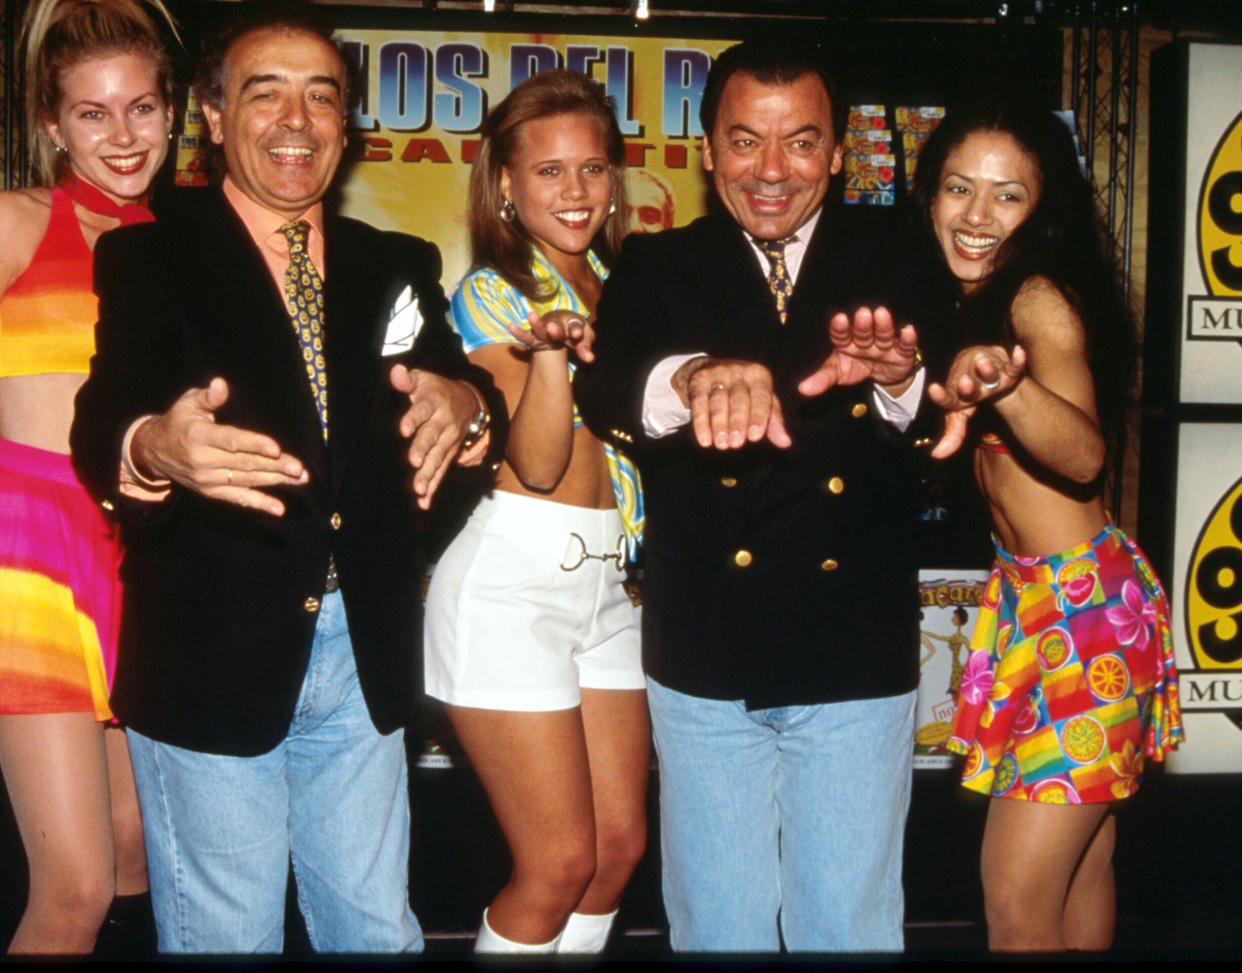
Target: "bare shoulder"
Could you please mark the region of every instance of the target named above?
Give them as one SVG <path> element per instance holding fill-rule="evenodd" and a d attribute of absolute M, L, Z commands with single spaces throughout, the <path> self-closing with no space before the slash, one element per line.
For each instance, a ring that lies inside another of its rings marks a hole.
<path fill-rule="evenodd" d="M 0 292 L 6 291 L 29 265 L 47 229 L 51 213 L 51 192 L 40 187 L 0 192 L 0 240 L 5 241 L 0 251 Z"/>
<path fill-rule="evenodd" d="M 1033 276 L 1025 281 L 1019 289 L 1010 307 L 1010 314 L 1016 338 L 1025 346 L 1039 345 L 1064 351 L 1082 351 L 1085 347 L 1085 329 L 1080 315 L 1073 302 L 1050 280 L 1042 276 Z"/>

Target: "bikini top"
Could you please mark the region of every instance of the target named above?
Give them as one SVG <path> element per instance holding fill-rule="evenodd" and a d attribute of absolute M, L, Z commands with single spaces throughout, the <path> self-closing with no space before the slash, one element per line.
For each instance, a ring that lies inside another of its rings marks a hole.
<path fill-rule="evenodd" d="M 983 449 L 988 451 L 1009 455 L 1011 451 L 1007 444 L 994 432 L 989 431 L 984 433 L 980 438 L 978 442 L 978 446 Z"/>
<path fill-rule="evenodd" d="M 77 201 L 93 212 L 117 216 L 124 222 L 138 222 L 152 219 L 149 209 L 132 204 L 119 206 L 93 186 L 69 176 L 63 185 L 52 188 L 52 210 L 47 229 L 29 265 L 0 298 L 0 377 L 56 373 L 87 373 L 94 348 L 94 327 L 97 317 L 97 300 L 92 289 L 92 253 L 84 238 L 74 207 Z"/>

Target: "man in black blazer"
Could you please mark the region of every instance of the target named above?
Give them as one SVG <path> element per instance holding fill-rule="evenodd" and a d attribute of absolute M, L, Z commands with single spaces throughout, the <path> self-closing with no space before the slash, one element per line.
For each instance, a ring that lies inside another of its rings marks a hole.
<path fill-rule="evenodd" d="M 674 949 L 683 950 L 901 950 L 902 944 L 901 850 L 910 783 L 918 618 L 913 530 L 917 510 L 911 429 L 924 381 L 913 327 L 898 327 L 869 282 L 883 276 L 867 250 L 841 229 L 841 213 L 823 205 L 830 179 L 841 168 L 843 114 L 817 48 L 749 43 L 725 51 L 713 67 L 702 99 L 703 165 L 711 175 L 723 209 L 682 229 L 627 241 L 606 285 L 596 321 L 596 364 L 577 373 L 575 392 L 583 417 L 596 432 L 624 445 L 641 466 L 646 498 L 643 640 L 660 776 L 663 887 Z"/>
<path fill-rule="evenodd" d="M 289 861 L 312 946 L 321 951 L 379 952 L 421 949 L 422 936 L 408 902 L 409 815 L 403 733 L 421 689 L 419 581 L 425 566 L 415 520 L 451 464 L 480 463 L 501 438 L 486 431 L 489 414 L 504 415 L 487 374 L 469 365 L 446 321 L 438 252 L 427 242 L 324 214 L 321 201 L 343 156 L 347 70 L 326 29 L 265 8 L 220 35 L 203 60 L 197 87 L 213 141 L 222 147 L 228 172 L 223 187 L 181 202 L 170 218 L 101 240 L 96 252 L 97 354 L 78 398 L 71 448 L 82 481 L 123 524 L 125 597 L 113 707 L 128 728 L 140 796 L 160 948 L 164 952 L 281 951 Z"/>

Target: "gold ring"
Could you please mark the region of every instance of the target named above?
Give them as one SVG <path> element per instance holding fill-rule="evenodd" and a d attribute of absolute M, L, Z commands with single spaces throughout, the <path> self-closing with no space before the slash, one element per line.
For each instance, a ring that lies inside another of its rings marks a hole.
<path fill-rule="evenodd" d="M 227 481 L 228 485 L 232 486 L 233 476 L 233 472 L 231 469 L 227 471 Z"/>
<path fill-rule="evenodd" d="M 726 391 L 727 387 L 725 384 L 717 382 L 712 385 L 710 389 L 709 394 L 713 392 L 720 391 Z"/>

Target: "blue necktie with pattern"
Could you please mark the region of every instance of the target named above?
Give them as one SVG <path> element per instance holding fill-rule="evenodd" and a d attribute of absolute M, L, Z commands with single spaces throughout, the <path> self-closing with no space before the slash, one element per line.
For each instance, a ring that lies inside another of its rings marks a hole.
<path fill-rule="evenodd" d="M 306 221 L 284 224 L 281 229 L 289 243 L 290 256 L 285 275 L 285 287 L 289 313 L 298 338 L 310 386 L 326 442 L 328 434 L 327 381 L 323 348 L 323 283 L 310 259 L 307 247 L 310 225 Z"/>
<path fill-rule="evenodd" d="M 755 238 L 754 243 L 769 261 L 768 283 L 775 300 L 781 323 L 784 324 L 786 320 L 788 304 L 792 295 L 793 283 L 790 278 L 785 260 L 786 245 L 797 240 L 796 235 L 774 241 Z"/>

